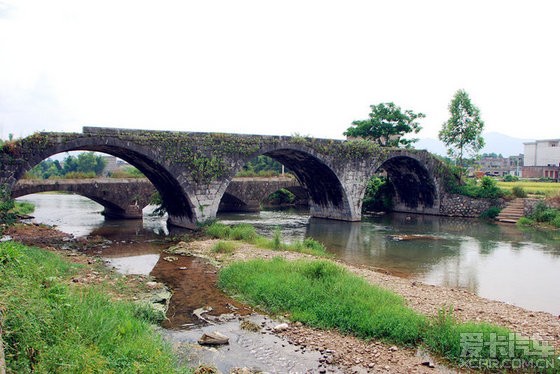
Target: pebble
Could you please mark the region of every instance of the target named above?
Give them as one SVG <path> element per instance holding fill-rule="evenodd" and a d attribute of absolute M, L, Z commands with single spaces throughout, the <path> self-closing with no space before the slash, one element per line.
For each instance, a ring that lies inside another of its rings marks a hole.
<path fill-rule="evenodd" d="M 289 325 L 286 323 L 282 323 L 278 325 L 277 325 L 272 329 L 277 332 L 282 331 L 288 330 L 289 329 Z"/>

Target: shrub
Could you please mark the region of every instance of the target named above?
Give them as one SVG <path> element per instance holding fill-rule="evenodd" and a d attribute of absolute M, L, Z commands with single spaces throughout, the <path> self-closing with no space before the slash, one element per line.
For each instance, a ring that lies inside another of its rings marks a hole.
<path fill-rule="evenodd" d="M 543 202 L 539 202 L 535 207 L 533 212 L 530 217 L 538 222 L 549 222 L 553 221 L 560 212 L 556 209 L 550 208 L 545 204 Z"/>
<path fill-rule="evenodd" d="M 483 212 L 480 216 L 481 218 L 490 219 L 495 219 L 499 214 L 501 210 L 501 208 L 497 207 L 490 207 L 490 208 Z"/>
<path fill-rule="evenodd" d="M 534 224 L 534 220 L 531 219 L 527 217 L 522 217 L 518 220 L 517 225 L 522 226 L 531 226 Z"/>
<path fill-rule="evenodd" d="M 527 193 L 526 192 L 522 187 L 518 186 L 513 186 L 512 188 L 512 192 L 514 196 L 519 198 L 523 198 L 527 197 Z"/>
<path fill-rule="evenodd" d="M 504 175 L 503 181 L 506 182 L 514 182 L 519 180 L 520 179 L 516 176 L 514 176 L 509 174 L 505 176 Z"/>
<path fill-rule="evenodd" d="M 455 187 L 452 192 L 475 198 L 498 198 L 504 196 L 504 192 L 497 186 L 497 182 L 492 178 L 485 175 L 480 181 L 480 183 L 473 179 L 470 179 L 463 185 Z"/>
<path fill-rule="evenodd" d="M 267 200 L 269 204 L 277 205 L 284 204 L 291 204 L 294 202 L 296 197 L 293 193 L 286 189 L 283 188 L 271 194 L 267 197 Z"/>
<path fill-rule="evenodd" d="M 362 212 L 373 211 L 390 211 L 393 207 L 393 198 L 395 195 L 394 186 L 384 177 L 373 176 L 368 182 L 362 205 Z"/>
<path fill-rule="evenodd" d="M 3 227 L 11 225 L 15 222 L 16 216 L 13 210 L 15 206 L 15 201 L 11 197 L 6 186 L 0 185 L 0 236 L 3 232 Z"/>

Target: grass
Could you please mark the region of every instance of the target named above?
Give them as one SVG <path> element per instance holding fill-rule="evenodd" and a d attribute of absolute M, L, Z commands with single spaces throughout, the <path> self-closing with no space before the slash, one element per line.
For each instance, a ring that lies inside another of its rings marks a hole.
<path fill-rule="evenodd" d="M 35 205 L 29 202 L 21 201 L 15 201 L 15 205 L 13 211 L 15 214 L 22 215 L 27 215 L 32 213 L 35 209 Z"/>
<path fill-rule="evenodd" d="M 63 372 L 75 373 L 90 372 L 110 372 L 129 373 L 143 372 L 164 373 L 185 371 L 177 366 L 170 347 L 165 344 L 149 322 L 153 317 L 147 308 L 130 302 L 111 301 L 101 286 L 80 287 L 70 280 L 80 272 L 80 266 L 69 262 L 54 253 L 12 242 L 0 243 L 0 307 L 3 311 L 3 336 L 8 372 L 36 372 L 40 373 Z"/>
<path fill-rule="evenodd" d="M 292 243 L 286 243 L 282 241 L 281 232 L 279 228 L 275 229 L 272 239 L 267 238 L 257 234 L 255 228 L 249 224 L 241 224 L 230 226 L 220 223 L 215 222 L 205 228 L 206 234 L 214 238 L 230 240 L 238 240 L 264 248 L 275 250 L 281 250 L 292 251 L 320 256 L 330 256 L 323 244 L 311 238 L 306 238 L 302 241 L 296 241 Z"/>
<path fill-rule="evenodd" d="M 365 339 L 377 339 L 393 344 L 412 347 L 423 345 L 432 352 L 458 365 L 461 361 L 463 350 L 461 339 L 465 334 L 480 333 L 488 342 L 491 335 L 507 337 L 510 331 L 502 327 L 483 323 L 459 323 L 453 317 L 451 312 L 441 311 L 437 318 L 429 318 L 407 307 L 403 298 L 395 293 L 369 283 L 338 265 L 326 260 L 308 260 L 288 261 L 278 258 L 269 261 L 261 260 L 234 263 L 221 270 L 219 276 L 219 286 L 229 293 L 234 295 L 273 314 L 289 314 L 291 319 L 317 328 L 334 329 Z M 491 358 L 491 351 L 485 346 L 480 353 L 482 359 Z M 522 357 L 522 351 L 517 351 L 516 358 Z M 498 354 L 497 359 L 510 358 Z"/>
<path fill-rule="evenodd" d="M 234 242 L 230 241 L 219 241 L 213 245 L 211 249 L 212 252 L 217 253 L 227 253 L 225 254 L 233 253 L 234 251 L 238 246 L 238 244 Z"/>
<path fill-rule="evenodd" d="M 497 184 L 499 188 L 509 191 L 513 191 L 514 187 L 522 188 L 526 193 L 535 195 L 552 196 L 556 194 L 560 194 L 560 183 L 550 182 L 519 181 L 511 182 L 498 181 Z"/>

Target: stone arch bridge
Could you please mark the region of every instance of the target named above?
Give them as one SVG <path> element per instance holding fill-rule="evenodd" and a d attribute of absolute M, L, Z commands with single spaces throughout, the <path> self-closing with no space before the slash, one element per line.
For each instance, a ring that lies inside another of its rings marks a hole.
<path fill-rule="evenodd" d="M 98 203 L 104 207 L 104 213 L 105 217 L 130 219 L 142 218 L 142 209 L 149 205 L 156 190 L 150 181 L 145 178 L 96 178 L 94 179 L 50 179 L 44 180 L 22 179 L 14 186 L 11 192 L 11 197 L 16 198 L 36 193 L 54 191 L 68 192 L 84 196 Z M 269 178 L 234 178 L 227 188 L 220 205 L 220 210 L 233 211 L 258 211 L 263 200 L 275 191 L 283 188 L 297 192 L 302 188 L 295 178 L 278 176 Z"/>
<path fill-rule="evenodd" d="M 309 195 L 310 213 L 313 217 L 352 221 L 360 221 L 362 201 L 369 178 L 381 170 L 385 171 L 395 190 L 394 210 L 417 213 L 446 214 L 446 208 L 442 201 L 446 198 L 445 181 L 452 175 L 442 162 L 426 151 L 378 147 L 372 142 L 361 140 L 345 141 L 302 137 L 242 135 L 238 134 L 156 131 L 85 127 L 82 133 L 41 132 L 5 145 L 0 149 L 0 183 L 11 191 L 24 174 L 41 161 L 57 153 L 77 150 L 103 152 L 123 159 L 138 168 L 152 183 L 159 192 L 169 215 L 169 223 L 193 229 L 199 223 L 215 217 L 221 199 L 233 178 L 247 162 L 259 155 L 266 155 L 280 162 L 293 171 L 299 182 Z"/>

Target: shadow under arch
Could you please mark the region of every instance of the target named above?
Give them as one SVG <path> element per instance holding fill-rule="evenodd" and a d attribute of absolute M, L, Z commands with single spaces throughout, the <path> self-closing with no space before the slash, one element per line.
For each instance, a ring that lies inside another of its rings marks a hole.
<path fill-rule="evenodd" d="M 179 217 L 186 216 L 188 220 L 194 221 L 193 206 L 194 206 L 185 193 L 183 193 L 183 188 L 178 180 L 173 176 L 173 172 L 165 166 L 156 161 L 158 155 L 152 154 L 154 151 L 146 150 L 144 153 L 134 150 L 127 146 L 126 141 L 122 141 L 114 139 L 109 143 L 99 143 L 98 140 L 92 137 L 84 137 L 62 143 L 58 143 L 57 146 L 48 148 L 34 154 L 28 161 L 26 167 L 17 170 L 14 176 L 16 181 L 22 178 L 24 174 L 42 161 L 56 154 L 72 151 L 90 151 L 103 153 L 115 156 L 127 162 L 142 172 L 150 181 L 159 193 L 169 216 L 175 216 Z"/>
<path fill-rule="evenodd" d="M 394 210 L 399 211 L 413 211 L 437 214 L 438 208 L 438 192 L 434 178 L 423 163 L 412 157 L 405 155 L 398 155 L 387 159 L 379 166 L 375 172 L 385 171 L 388 179 L 393 186 L 396 194 Z M 434 209 L 434 212 L 429 211 Z"/>
<path fill-rule="evenodd" d="M 229 193 L 225 192 L 223 195 L 218 208 L 218 212 L 230 212 L 249 211 L 248 204 L 237 197 Z"/>
<path fill-rule="evenodd" d="M 276 160 L 287 167 L 293 172 L 300 183 L 305 189 L 309 197 L 311 203 L 323 207 L 333 207 L 343 209 L 347 204 L 346 194 L 342 185 L 338 177 L 330 167 L 313 155 L 304 151 L 293 149 L 281 148 L 263 153 L 263 154 Z"/>

